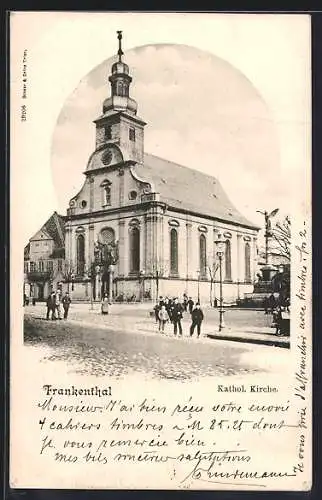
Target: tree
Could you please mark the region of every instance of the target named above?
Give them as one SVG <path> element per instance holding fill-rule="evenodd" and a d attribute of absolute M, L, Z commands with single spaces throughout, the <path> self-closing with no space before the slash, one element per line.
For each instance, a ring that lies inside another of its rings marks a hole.
<path fill-rule="evenodd" d="M 76 273 L 76 269 L 71 260 L 65 260 L 64 263 L 62 271 L 62 275 L 63 279 L 67 284 L 67 290 L 69 293 L 69 288 L 71 281 L 72 283 Z"/>
<path fill-rule="evenodd" d="M 167 273 L 169 269 L 168 262 L 165 262 L 160 259 L 158 259 L 153 263 L 152 268 L 152 276 L 155 280 L 156 286 L 156 301 L 158 301 L 159 295 L 159 284 L 160 278 L 161 278 Z"/>
<path fill-rule="evenodd" d="M 291 223 L 290 219 L 287 215 L 281 222 L 279 221 L 273 226 L 271 228 L 269 234 L 277 244 L 278 249 L 283 257 L 285 257 L 289 262 L 290 260 L 291 232 Z"/>

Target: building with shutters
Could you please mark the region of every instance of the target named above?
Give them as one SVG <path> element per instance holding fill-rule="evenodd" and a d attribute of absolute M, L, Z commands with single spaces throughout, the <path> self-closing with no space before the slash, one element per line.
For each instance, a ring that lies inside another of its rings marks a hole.
<path fill-rule="evenodd" d="M 60 215 L 55 211 L 41 228 L 30 238 L 29 242 L 24 249 L 24 294 L 29 298 L 34 298 L 37 300 L 45 300 L 51 291 L 56 288 L 59 283 L 66 278 L 65 245 L 65 217 Z"/>
<path fill-rule="evenodd" d="M 218 297 L 218 288 L 219 275 L 215 241 L 220 237 L 225 240 L 225 253 L 223 261 L 224 302 L 230 303 L 252 291 L 256 270 L 258 228 L 236 210 L 216 178 L 144 152 L 144 130 L 146 123 L 137 115 L 137 103 L 130 95 L 131 77 L 128 65 L 124 62 L 121 44 L 122 34 L 118 32 L 119 45 L 117 61 L 113 64 L 109 78 L 112 93 L 103 103 L 101 115 L 94 120 L 96 131 L 96 143 L 84 172 L 85 179 L 82 188 L 70 201 L 65 222 L 65 252 L 67 265 L 74 270 L 74 299 L 89 300 L 91 295 L 98 301 L 105 292 L 116 300 L 155 299 L 157 295 L 199 296 L 203 303 Z"/>

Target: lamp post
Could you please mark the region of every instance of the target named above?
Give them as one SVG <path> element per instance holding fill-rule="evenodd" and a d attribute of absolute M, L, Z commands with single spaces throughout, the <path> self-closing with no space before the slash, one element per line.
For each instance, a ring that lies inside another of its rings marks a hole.
<path fill-rule="evenodd" d="M 222 262 L 225 249 L 225 244 L 224 240 L 221 239 L 221 235 L 219 235 L 217 240 L 215 241 L 217 248 L 217 255 L 219 259 L 220 282 L 220 297 L 219 318 L 219 333 L 224 327 L 224 321 L 223 314 L 224 316 L 223 301 L 223 290 L 222 269 Z"/>
<path fill-rule="evenodd" d="M 197 271 L 198 281 L 197 296 L 197 300 L 199 304 L 200 302 L 200 271 L 199 269 Z"/>
<path fill-rule="evenodd" d="M 141 270 L 139 274 L 140 278 L 140 293 L 141 297 L 140 301 L 143 302 L 144 294 L 144 281 L 145 271 L 143 270 Z"/>
<path fill-rule="evenodd" d="M 91 263 L 89 269 L 88 276 L 90 280 L 90 309 L 93 310 L 93 282 L 95 275 L 93 272 L 93 263 Z"/>
<path fill-rule="evenodd" d="M 96 295 L 96 299 L 101 299 L 100 288 L 100 271 L 101 269 L 99 264 L 98 263 L 95 267 L 95 285 Z"/>

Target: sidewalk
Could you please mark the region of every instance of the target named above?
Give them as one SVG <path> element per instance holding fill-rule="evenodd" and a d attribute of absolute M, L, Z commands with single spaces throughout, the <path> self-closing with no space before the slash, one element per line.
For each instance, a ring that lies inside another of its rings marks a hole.
<path fill-rule="evenodd" d="M 133 313 L 124 315 L 124 306 L 116 304 L 112 306 L 110 315 L 104 316 L 100 315 L 100 305 L 95 303 L 92 310 L 88 304 L 87 306 L 75 304 L 71 310 L 67 321 L 76 324 L 89 327 L 94 326 L 110 331 L 114 331 L 128 333 L 137 333 L 149 335 L 159 334 L 158 330 L 158 326 L 155 321 L 154 317 L 150 317 L 148 311 L 137 307 L 131 307 Z M 226 324 L 225 328 L 220 333 L 218 330 L 218 322 L 213 320 L 209 320 L 202 325 L 202 332 L 200 340 L 210 342 L 213 340 L 220 340 L 263 345 L 290 348 L 290 337 L 285 337 L 275 336 L 273 328 L 256 326 L 239 327 L 235 325 Z M 35 306 L 29 306 L 25 307 L 25 314 L 40 319 L 44 319 L 46 308 L 42 305 L 38 304 Z M 182 321 L 184 339 L 189 339 L 190 318 L 187 314 Z M 167 324 L 164 336 L 170 338 L 175 338 L 172 324 Z"/>

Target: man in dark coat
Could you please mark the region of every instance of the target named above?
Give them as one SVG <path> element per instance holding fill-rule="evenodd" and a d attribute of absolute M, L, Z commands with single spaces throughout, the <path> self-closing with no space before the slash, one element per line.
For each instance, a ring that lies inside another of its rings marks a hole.
<path fill-rule="evenodd" d="M 189 297 L 188 304 L 188 309 L 190 314 L 191 314 L 193 310 L 194 302 L 191 297 Z"/>
<path fill-rule="evenodd" d="M 172 299 L 171 299 L 167 297 L 165 303 L 165 307 L 167 312 L 169 316 L 170 321 L 172 321 L 172 305 L 173 307 Z"/>
<path fill-rule="evenodd" d="M 185 292 L 183 295 L 183 308 L 185 312 L 187 311 L 188 303 L 188 298 Z"/>
<path fill-rule="evenodd" d="M 191 314 L 192 323 L 190 327 L 190 337 L 193 335 L 195 327 L 197 326 L 197 337 L 199 338 L 201 331 L 201 324 L 204 318 L 204 315 L 199 303 L 197 303 Z"/>
<path fill-rule="evenodd" d="M 277 305 L 276 300 L 274 294 L 271 294 L 269 297 L 268 301 L 269 309 L 272 315 L 274 310 Z"/>
<path fill-rule="evenodd" d="M 183 309 L 177 298 L 176 298 L 173 303 L 171 309 L 171 321 L 173 322 L 174 328 L 174 335 L 177 335 L 178 328 L 179 330 L 179 335 L 182 336 L 182 327 L 181 322 L 183 315 Z"/>
<path fill-rule="evenodd" d="M 47 310 L 46 319 L 49 320 L 50 312 L 51 314 L 51 319 L 54 320 L 56 319 L 55 312 L 55 293 L 53 292 L 51 292 L 48 297 L 46 302 L 47 308 Z"/>
<path fill-rule="evenodd" d="M 71 301 L 70 297 L 68 292 L 66 292 L 62 300 L 64 312 L 64 319 L 66 319 L 68 318 L 68 314 Z"/>

